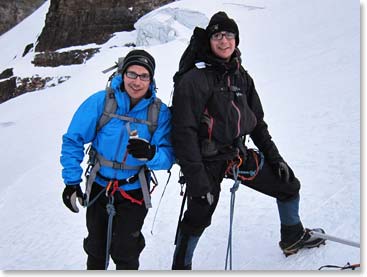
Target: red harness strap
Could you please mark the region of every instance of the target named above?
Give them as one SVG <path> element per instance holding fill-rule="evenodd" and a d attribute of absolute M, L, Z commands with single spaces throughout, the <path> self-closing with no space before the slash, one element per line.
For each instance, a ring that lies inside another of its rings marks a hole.
<path fill-rule="evenodd" d="M 119 187 L 118 182 L 118 180 L 111 180 L 108 184 L 106 190 L 106 192 L 107 194 L 111 187 L 112 184 L 113 186 L 112 190 L 110 194 L 111 195 L 113 196 L 116 191 L 118 190 L 122 196 L 123 197 L 128 200 L 139 205 L 142 205 L 144 201 L 144 199 L 139 200 L 133 197 L 126 192 L 126 191 Z M 153 192 L 156 186 L 155 184 L 150 192 L 150 194 Z"/>

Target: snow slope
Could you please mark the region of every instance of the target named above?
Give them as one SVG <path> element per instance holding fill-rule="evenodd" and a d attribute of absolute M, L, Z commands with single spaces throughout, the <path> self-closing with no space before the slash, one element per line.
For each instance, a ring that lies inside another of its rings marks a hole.
<path fill-rule="evenodd" d="M 31 63 L 34 53 L 21 57 L 25 45 L 35 42 L 42 29 L 49 2 L 11 30 L 0 37 L 0 71 L 12 66 L 17 76 L 72 76 L 69 80 L 55 87 L 23 95 L 0 104 L 0 164 L 1 172 L 0 195 L 0 270 L 81 270 L 85 268 L 86 256 L 82 248 L 82 241 L 86 234 L 84 209 L 78 214 L 73 214 L 63 206 L 61 195 L 63 188 L 59 160 L 62 138 L 75 110 L 84 99 L 105 86 L 107 78 L 101 71 L 113 65 L 117 58 L 131 50 L 125 43 L 134 42 L 154 56 L 157 64 L 156 75 L 159 97 L 169 104 L 172 87 L 172 76 L 177 69 L 180 56 L 186 46 L 194 25 L 205 26 L 212 14 L 221 9 L 237 20 L 240 31 L 240 46 L 245 67 L 253 77 L 265 111 L 265 117 L 274 140 L 284 158 L 292 167 L 302 182 L 300 213 L 305 227 L 322 227 L 331 235 L 358 242 L 361 235 L 360 142 L 360 3 L 354 0 L 305 0 L 301 1 L 283 0 L 229 0 L 183 0 L 174 2 L 143 17 L 135 25 L 136 31 L 118 33 L 103 45 L 76 46 L 72 48 L 81 49 L 92 46 L 101 47 L 100 52 L 84 64 L 51 68 L 34 68 Z M 344 265 L 348 262 L 360 263 L 360 249 L 329 241 L 327 245 L 318 249 L 306 250 L 286 259 L 279 249 L 279 221 L 275 200 L 243 186 L 237 192 L 233 236 L 233 270 L 316 270 L 324 264 Z M 152 230 L 153 220 L 168 176 L 166 172 L 156 172 L 160 184 L 152 196 L 153 207 L 147 217 L 143 230 L 147 243 L 140 260 L 142 270 L 169 270 L 174 247 L 173 243 L 181 201 L 178 179 L 178 167 L 174 165 L 171 178 L 164 195 Z M 230 188 L 233 181 L 225 180 L 222 185 L 222 194 L 211 225 L 201 238 L 194 256 L 193 268 L 199 270 L 224 270 L 229 223 Z M 109 269 L 115 269 L 111 261 Z"/>

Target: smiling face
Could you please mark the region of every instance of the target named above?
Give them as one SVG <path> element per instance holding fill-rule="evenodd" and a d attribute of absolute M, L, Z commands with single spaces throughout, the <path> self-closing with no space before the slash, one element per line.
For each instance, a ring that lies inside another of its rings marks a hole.
<path fill-rule="evenodd" d="M 124 86 L 126 91 L 130 98 L 131 102 L 133 106 L 141 100 L 146 94 L 149 88 L 150 83 L 150 79 L 146 81 L 144 77 L 142 81 L 140 76 L 137 75 L 149 76 L 149 72 L 145 67 L 138 65 L 132 65 L 127 68 L 127 69 L 123 76 L 124 80 Z M 132 73 L 136 73 L 134 74 L 127 74 L 127 72 Z M 134 77 L 136 78 L 131 78 Z"/>
<path fill-rule="evenodd" d="M 235 38 L 228 38 L 227 36 L 223 35 L 221 39 L 216 39 L 212 38 L 217 34 L 215 34 L 211 37 L 210 42 L 210 44 L 212 52 L 218 57 L 224 60 L 229 61 L 231 56 L 235 50 L 236 44 Z"/>

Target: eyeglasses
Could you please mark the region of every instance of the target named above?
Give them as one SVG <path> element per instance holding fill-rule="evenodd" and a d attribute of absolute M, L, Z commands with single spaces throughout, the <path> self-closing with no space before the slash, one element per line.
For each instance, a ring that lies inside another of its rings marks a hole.
<path fill-rule="evenodd" d="M 126 71 L 125 75 L 129 78 L 132 79 L 137 79 L 137 77 L 139 77 L 141 81 L 150 81 L 150 75 L 146 73 L 140 74 L 138 74 L 132 71 Z"/>
<path fill-rule="evenodd" d="M 224 36 L 228 39 L 226 40 L 234 39 L 236 35 L 236 34 L 231 32 L 223 31 L 224 32 L 220 32 L 214 33 L 211 37 L 211 39 L 217 41 L 221 40 L 223 37 Z"/>

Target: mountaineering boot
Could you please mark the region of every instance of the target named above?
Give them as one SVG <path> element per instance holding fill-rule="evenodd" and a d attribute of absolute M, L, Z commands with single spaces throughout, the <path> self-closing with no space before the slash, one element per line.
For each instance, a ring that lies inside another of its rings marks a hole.
<path fill-rule="evenodd" d="M 194 251 L 199 240 L 200 236 L 194 236 L 186 234 L 184 234 L 180 231 L 179 231 L 175 250 L 173 260 L 172 266 L 172 270 L 191 270 L 192 268 L 192 260 Z"/>
<path fill-rule="evenodd" d="M 305 228 L 304 230 L 301 222 L 298 224 L 289 226 L 285 225 L 281 225 L 281 240 L 279 243 L 279 245 L 285 255 L 288 256 L 297 253 L 299 249 L 306 248 L 311 248 L 318 247 L 322 244 L 325 244 L 325 239 L 315 238 L 310 235 L 310 231 L 313 231 L 321 233 L 325 233 L 323 229 L 319 228 L 311 229 Z"/>

